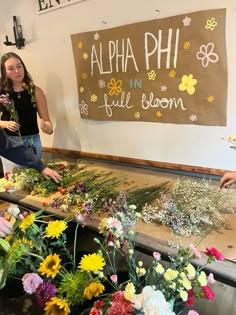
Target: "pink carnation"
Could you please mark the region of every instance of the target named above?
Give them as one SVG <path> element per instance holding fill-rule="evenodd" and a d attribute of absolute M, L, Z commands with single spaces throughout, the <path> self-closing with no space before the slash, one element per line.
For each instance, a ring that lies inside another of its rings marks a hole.
<path fill-rule="evenodd" d="M 210 248 L 206 248 L 205 254 L 208 256 L 212 256 L 218 260 L 224 260 L 224 258 L 223 254 L 220 253 L 216 248 L 212 247 Z"/>
<path fill-rule="evenodd" d="M 201 255 L 200 251 L 198 251 L 192 243 L 191 243 L 189 247 L 190 247 L 191 252 L 198 258 L 200 259 L 201 257 Z"/>
<path fill-rule="evenodd" d="M 22 277 L 22 281 L 24 289 L 26 293 L 33 294 L 41 283 L 43 283 L 43 280 L 38 274 L 34 273 L 27 273 Z"/>
<path fill-rule="evenodd" d="M 214 292 L 212 292 L 211 287 L 210 289 L 209 285 L 205 285 L 207 286 L 203 286 L 202 289 L 205 297 L 209 300 L 213 300 L 214 298 Z"/>

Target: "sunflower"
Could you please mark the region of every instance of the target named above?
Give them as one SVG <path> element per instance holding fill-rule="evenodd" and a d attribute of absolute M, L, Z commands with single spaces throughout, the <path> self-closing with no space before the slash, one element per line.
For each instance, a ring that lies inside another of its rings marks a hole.
<path fill-rule="evenodd" d="M 35 219 L 35 215 L 36 214 L 32 213 L 28 215 L 22 220 L 22 221 L 19 226 L 19 227 L 21 231 L 25 232 L 28 227 L 29 227 L 34 223 Z"/>
<path fill-rule="evenodd" d="M 104 259 L 101 255 L 94 253 L 92 254 L 84 255 L 82 258 L 78 267 L 79 269 L 80 267 L 81 271 L 92 272 L 96 272 L 100 270 L 103 270 L 103 266 L 105 265 Z"/>
<path fill-rule="evenodd" d="M 91 282 L 88 287 L 85 288 L 83 295 L 84 297 L 90 300 L 94 297 L 98 297 L 105 289 L 104 285 L 98 282 Z"/>
<path fill-rule="evenodd" d="M 61 220 L 55 220 L 57 221 L 53 221 L 49 222 L 45 230 L 45 236 L 47 237 L 56 238 L 60 237 L 60 236 L 67 227 L 67 225 L 65 221 Z"/>
<path fill-rule="evenodd" d="M 70 309 L 68 304 L 66 301 L 66 300 L 55 297 L 53 297 L 47 302 L 45 307 L 44 310 L 45 311 L 44 315 L 66 315 L 70 313 Z"/>
<path fill-rule="evenodd" d="M 49 254 L 40 265 L 39 269 L 38 270 L 42 275 L 46 274 L 47 277 L 51 277 L 50 276 L 53 278 L 57 275 L 61 266 L 60 263 L 61 260 L 57 254 Z"/>

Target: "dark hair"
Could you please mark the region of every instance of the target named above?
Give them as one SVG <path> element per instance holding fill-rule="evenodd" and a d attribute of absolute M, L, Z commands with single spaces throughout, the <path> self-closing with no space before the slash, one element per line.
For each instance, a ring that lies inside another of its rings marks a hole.
<path fill-rule="evenodd" d="M 11 79 L 6 76 L 6 72 L 5 63 L 8 59 L 13 58 L 19 59 L 24 69 L 24 75 L 23 82 L 27 84 L 28 85 L 32 81 L 32 77 L 31 76 L 27 70 L 25 65 L 22 59 L 16 54 L 12 52 L 8 52 L 1 57 L 1 71 L 0 86 L 0 90 L 6 91 L 10 91 L 13 90 L 13 83 Z"/>

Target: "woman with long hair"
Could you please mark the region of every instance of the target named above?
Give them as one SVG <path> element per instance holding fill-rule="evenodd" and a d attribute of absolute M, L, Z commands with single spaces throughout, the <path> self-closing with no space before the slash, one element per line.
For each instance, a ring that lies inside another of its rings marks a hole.
<path fill-rule="evenodd" d="M 53 133 L 53 129 L 48 110 L 46 97 L 41 88 L 35 85 L 22 59 L 16 54 L 12 52 L 4 54 L 1 59 L 0 96 L 6 96 L 8 100 L 8 104 L 1 103 L 0 106 L 1 118 L 0 123 L 0 127 L 5 129 L 5 131 L 10 137 L 16 141 L 21 141 L 27 146 L 31 148 L 33 152 L 41 158 L 42 156 L 42 150 L 37 117 L 40 116 L 40 129 L 45 133 L 49 135 Z M 3 158 L 2 159 L 3 169 L 4 173 L 8 171 L 12 171 L 14 164 Z"/>

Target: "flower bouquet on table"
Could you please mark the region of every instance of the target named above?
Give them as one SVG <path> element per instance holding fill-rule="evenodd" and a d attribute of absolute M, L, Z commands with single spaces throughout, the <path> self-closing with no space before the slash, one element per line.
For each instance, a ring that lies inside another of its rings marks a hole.
<path fill-rule="evenodd" d="M 10 277 L 14 277 L 22 280 L 23 287 L 26 293 L 34 296 L 45 315 L 68 314 L 112 315 L 131 314 L 162 314 L 169 315 L 180 314 L 179 308 L 186 305 L 193 306 L 195 298 L 206 298 L 211 300 L 215 297 L 209 285 L 214 281 L 213 275 L 207 276 L 202 267 L 196 267 L 190 262 L 201 255 L 193 245 L 187 248 L 179 248 L 176 256 L 171 256 L 169 264 L 161 262 L 161 255 L 154 251 L 152 261 L 147 267 L 145 261 L 137 260 L 135 246 L 135 233 L 132 228 L 138 221 L 140 217 L 135 205 L 127 205 L 132 215 L 132 220 L 126 218 L 126 213 L 117 211 L 113 216 L 102 219 L 99 225 L 99 230 L 102 236 L 94 239 L 97 247 L 97 251 L 78 257 L 77 246 L 79 242 L 78 229 L 81 223 L 81 216 L 69 217 L 63 220 L 52 220 L 51 216 L 45 214 L 46 207 L 37 212 L 22 212 L 18 209 L 10 212 L 10 216 L 14 216 L 15 220 L 13 233 L 0 241 L 0 288 L 4 287 Z M 205 253 L 208 257 L 207 263 L 225 259 L 215 248 L 208 248 Z M 74 238 L 72 244 L 68 244 L 67 229 L 73 219 Z M 126 272 L 124 277 L 118 268 L 120 259 Z M 188 314 L 195 314 L 192 309 Z"/>

